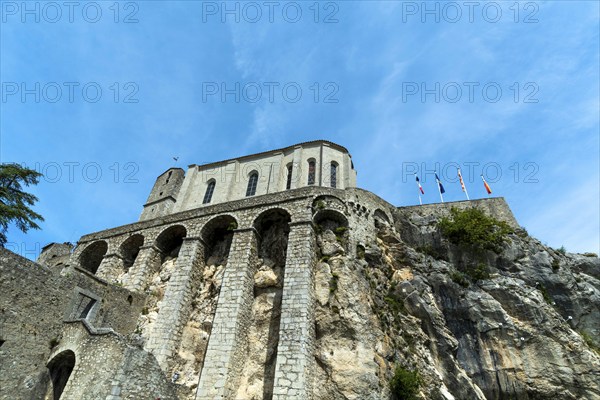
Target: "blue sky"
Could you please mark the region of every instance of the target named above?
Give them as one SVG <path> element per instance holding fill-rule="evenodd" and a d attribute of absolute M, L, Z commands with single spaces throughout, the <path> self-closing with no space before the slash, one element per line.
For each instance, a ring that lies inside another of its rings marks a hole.
<path fill-rule="evenodd" d="M 13 228 L 9 232 L 9 248 L 33 259 L 38 248 L 50 242 L 76 241 L 84 234 L 137 221 L 156 176 L 171 166 L 183 167 L 262 151 L 314 139 L 327 139 L 346 146 L 352 153 L 360 185 L 398 206 L 419 204 L 412 172 L 417 168 L 425 189 L 424 203 L 440 201 L 431 171 L 438 169 L 446 189 L 445 201 L 465 199 L 456 180 L 456 164 L 461 166 L 471 198 L 487 197 L 479 175 L 485 173 L 495 196 L 505 196 L 521 225 L 547 245 L 578 252 L 600 251 L 599 3 L 595 1 L 487 2 L 413 2 L 392 1 L 286 2 L 202 2 L 190 1 L 76 2 L 72 9 L 60 2 L 20 2 L 1 1 L 0 78 L 2 89 L 0 124 L 0 162 L 20 162 L 48 174 L 33 191 L 40 199 L 35 209 L 46 217 L 41 230 L 22 234 Z"/>

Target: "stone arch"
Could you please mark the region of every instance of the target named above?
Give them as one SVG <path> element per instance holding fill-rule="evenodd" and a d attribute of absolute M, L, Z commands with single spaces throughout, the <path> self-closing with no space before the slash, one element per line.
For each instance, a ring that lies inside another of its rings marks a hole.
<path fill-rule="evenodd" d="M 237 220 L 232 215 L 221 215 L 213 218 L 203 226 L 201 233 L 201 237 L 206 246 L 205 251 L 205 265 L 223 265 L 226 263 L 233 237 L 233 232 L 238 226 Z"/>
<path fill-rule="evenodd" d="M 248 398 L 248 388 L 253 386 L 253 390 L 261 390 L 263 395 L 259 398 L 269 399 L 273 398 L 273 392 L 281 316 L 281 310 L 288 239 L 290 228 L 291 216 L 289 212 L 281 208 L 271 208 L 261 213 L 255 220 L 253 225 L 258 237 L 257 246 L 259 261 L 258 269 L 254 276 L 254 295 L 249 330 L 249 334 L 260 339 L 248 346 L 248 359 L 259 360 L 260 369 L 251 363 L 246 363 L 241 371 L 242 379 L 246 384 L 239 387 L 235 398 Z"/>
<path fill-rule="evenodd" d="M 183 243 L 183 239 L 187 236 L 187 229 L 182 225 L 173 225 L 163 230 L 158 236 L 155 241 L 155 245 L 159 250 L 161 254 L 161 264 L 165 261 L 166 257 L 177 257 Z"/>
<path fill-rule="evenodd" d="M 104 256 L 108 250 L 108 246 L 107 241 L 101 240 L 92 243 L 85 248 L 82 252 L 79 257 L 79 265 L 84 269 L 94 274 L 96 273 L 101 263 Z"/>
<path fill-rule="evenodd" d="M 322 195 L 317 197 L 313 201 L 312 206 L 313 214 L 326 209 L 331 209 L 336 210 L 344 215 L 347 211 L 347 205 L 342 200 L 335 196 L 329 195 Z"/>
<path fill-rule="evenodd" d="M 76 360 L 75 353 L 70 350 L 66 350 L 59 353 L 51 359 L 51 360 L 47 365 L 50 377 L 50 382 L 52 386 L 52 394 L 51 398 L 54 400 L 60 399 L 72 372 L 75 366 Z"/>
<path fill-rule="evenodd" d="M 373 215 L 375 225 L 378 229 L 381 225 L 391 225 L 390 219 L 384 211 L 380 209 L 376 209 Z"/>
<path fill-rule="evenodd" d="M 281 208 L 272 208 L 261 213 L 254 221 L 253 226 L 256 231 L 259 235 L 258 246 L 258 256 L 261 258 L 266 258 L 284 267 L 287 248 L 287 241 L 290 229 L 289 224 L 291 221 L 291 216 L 288 211 Z"/>
<path fill-rule="evenodd" d="M 126 239 L 119 247 L 119 252 L 123 259 L 123 266 L 126 271 L 134 264 L 135 260 L 139 253 L 140 249 L 143 245 L 145 240 L 143 235 L 139 234 L 134 234 Z"/>
<path fill-rule="evenodd" d="M 313 218 L 313 223 L 318 234 L 317 239 L 322 256 L 331 256 L 348 251 L 349 235 L 348 227 L 349 227 L 348 219 L 343 214 L 336 210 L 328 209 L 317 211 Z"/>
<path fill-rule="evenodd" d="M 325 209 L 317 211 L 313 218 L 313 223 L 325 229 L 334 229 L 339 227 L 343 227 L 348 228 L 349 224 L 346 216 L 337 210 L 331 209 Z"/>

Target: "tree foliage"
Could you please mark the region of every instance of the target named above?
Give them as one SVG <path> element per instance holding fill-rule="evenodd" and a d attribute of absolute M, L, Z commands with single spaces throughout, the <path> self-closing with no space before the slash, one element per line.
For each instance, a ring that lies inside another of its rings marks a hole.
<path fill-rule="evenodd" d="M 451 218 L 446 217 L 442 218 L 439 224 L 443 235 L 453 244 L 460 245 L 473 248 L 475 250 L 491 250 L 496 252 L 500 252 L 503 244 L 507 239 L 507 235 L 513 232 L 512 228 L 504 221 L 500 221 L 486 214 L 481 210 L 477 208 L 469 208 L 462 210 L 457 209 L 453 207 L 451 210 Z"/>
<path fill-rule="evenodd" d="M 40 229 L 35 221 L 44 221 L 43 217 L 31 209 L 37 200 L 37 197 L 23 190 L 23 186 L 28 186 L 38 184 L 41 174 L 34 170 L 29 169 L 16 164 L 0 164 L 0 246 L 4 246 L 7 241 L 6 233 L 10 224 L 13 222 L 20 231 L 26 232 L 30 229 Z"/>
<path fill-rule="evenodd" d="M 419 389 L 422 383 L 421 377 L 419 376 L 418 371 L 411 371 L 399 366 L 395 369 L 395 373 L 390 382 L 390 387 L 393 400 L 417 400 L 418 398 Z"/>

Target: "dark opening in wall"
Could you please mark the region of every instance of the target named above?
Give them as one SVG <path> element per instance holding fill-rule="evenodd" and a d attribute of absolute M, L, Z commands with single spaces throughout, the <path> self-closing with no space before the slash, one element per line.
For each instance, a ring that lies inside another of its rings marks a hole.
<path fill-rule="evenodd" d="M 235 219 L 228 215 L 223 215 L 210 220 L 204 227 L 202 231 L 202 238 L 206 244 L 207 248 L 205 250 L 205 265 L 222 265 L 226 264 L 233 236 L 233 232 L 237 227 L 237 223 Z"/>
<path fill-rule="evenodd" d="M 80 293 L 79 294 L 75 304 L 72 315 L 72 319 L 88 319 L 91 311 L 96 303 L 96 300 L 84 294 Z"/>
<path fill-rule="evenodd" d="M 127 299 L 127 300 L 130 306 L 131 304 L 132 306 L 133 298 L 130 294 Z"/>
<path fill-rule="evenodd" d="M 91 244 L 83 250 L 79 258 L 79 262 L 81 267 L 86 270 L 94 274 L 96 273 L 102 261 L 102 260 L 108 249 L 108 244 L 104 241 L 98 241 Z"/>
<path fill-rule="evenodd" d="M 139 253 L 141 247 L 144 243 L 144 237 L 140 234 L 134 234 L 123 242 L 123 243 L 120 247 L 120 252 L 123 259 L 124 267 L 127 271 L 134 263 Z"/>
<path fill-rule="evenodd" d="M 263 399 L 272 399 L 273 393 L 275 370 L 279 337 L 280 320 L 285 268 L 291 217 L 284 209 L 274 209 L 265 212 L 258 217 L 254 224 L 259 236 L 258 245 L 259 269 L 256 276 L 275 277 L 271 282 L 267 279 L 255 279 L 255 286 L 254 290 L 255 304 L 273 304 L 268 312 L 253 314 L 253 329 L 265 339 L 249 350 L 264 359 L 263 380 Z"/>
<path fill-rule="evenodd" d="M 0 339 L 0 347 L 2 347 L 2 346 L 5 342 L 5 340 Z"/>
<path fill-rule="evenodd" d="M 389 218 L 387 216 L 382 210 L 378 209 L 373 214 L 375 226 L 376 228 L 380 228 L 384 226 L 389 226 L 390 224 Z"/>
<path fill-rule="evenodd" d="M 60 353 L 51 360 L 47 367 L 50 375 L 52 387 L 53 399 L 56 400 L 60 399 L 75 365 L 75 355 L 72 351 L 68 350 Z"/>
<path fill-rule="evenodd" d="M 181 248 L 183 241 L 187 234 L 185 227 L 180 225 L 176 225 L 170 227 L 166 229 L 160 234 L 156 240 L 156 245 L 161 253 L 161 264 L 169 257 L 173 258 L 177 257 Z"/>

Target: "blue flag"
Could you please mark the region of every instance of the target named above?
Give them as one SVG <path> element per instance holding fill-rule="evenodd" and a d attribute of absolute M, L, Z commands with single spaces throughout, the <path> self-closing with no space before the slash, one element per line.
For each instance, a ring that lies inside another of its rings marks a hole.
<path fill-rule="evenodd" d="M 435 174 L 436 180 L 439 186 L 439 190 L 441 194 L 445 193 L 445 190 L 436 172 Z"/>

